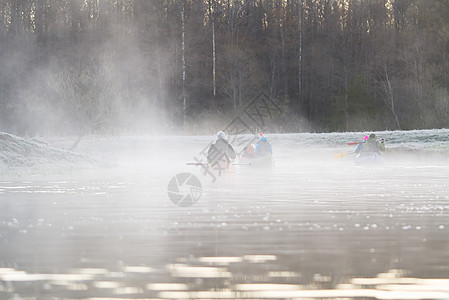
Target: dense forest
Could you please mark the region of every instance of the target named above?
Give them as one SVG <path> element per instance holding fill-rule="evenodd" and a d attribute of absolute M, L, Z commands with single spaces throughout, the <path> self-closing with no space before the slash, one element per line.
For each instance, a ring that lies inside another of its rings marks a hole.
<path fill-rule="evenodd" d="M 176 134 L 212 133 L 225 126 L 256 96 L 263 92 L 283 110 L 266 131 L 271 132 L 394 130 L 449 127 L 449 0 L 0 0 L 0 130 L 23 135 L 50 134 L 110 134 L 137 132 Z"/>

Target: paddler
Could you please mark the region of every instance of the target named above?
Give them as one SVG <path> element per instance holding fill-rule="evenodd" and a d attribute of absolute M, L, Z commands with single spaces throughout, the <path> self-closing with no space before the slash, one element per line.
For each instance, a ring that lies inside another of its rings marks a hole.
<path fill-rule="evenodd" d="M 255 152 L 255 156 L 258 157 L 262 157 L 273 153 L 271 144 L 270 144 L 262 132 L 259 135 L 259 140 L 256 146 Z"/>
<path fill-rule="evenodd" d="M 235 159 L 236 155 L 234 150 L 232 146 L 228 143 L 228 139 L 226 135 L 222 130 L 217 133 L 217 139 L 215 143 L 211 145 L 208 151 L 207 160 L 209 164 L 213 166 L 217 165 L 222 168 L 228 168 L 231 161 Z"/>
<path fill-rule="evenodd" d="M 380 152 L 385 150 L 384 138 L 380 141 L 377 141 L 377 136 L 373 133 L 369 135 L 369 136 L 365 143 L 363 143 L 363 145 L 360 151 L 360 156 L 365 156 L 370 155 L 374 153 L 378 153 L 380 156 Z"/>
<path fill-rule="evenodd" d="M 242 150 L 241 155 L 242 158 L 254 158 L 255 156 L 255 145 L 251 144 L 249 144 Z"/>
<path fill-rule="evenodd" d="M 358 143 L 358 145 L 355 151 L 353 152 L 358 153 L 361 151 L 361 150 L 363 146 L 367 139 L 368 141 L 369 137 L 370 136 L 364 136 L 362 142 Z"/>

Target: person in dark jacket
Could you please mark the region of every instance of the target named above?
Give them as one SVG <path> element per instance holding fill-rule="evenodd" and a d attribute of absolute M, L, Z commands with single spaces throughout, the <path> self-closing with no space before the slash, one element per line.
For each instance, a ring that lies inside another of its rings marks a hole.
<path fill-rule="evenodd" d="M 381 151 L 385 151 L 385 147 L 384 140 L 383 138 L 380 142 L 377 139 L 376 134 L 372 133 L 363 145 L 361 150 L 360 153 L 361 156 L 365 156 L 370 155 L 374 153 L 380 154 Z"/>
<path fill-rule="evenodd" d="M 232 146 L 228 143 L 228 139 L 226 135 L 222 130 L 217 133 L 217 139 L 215 143 L 211 145 L 208 151 L 207 159 L 208 163 L 213 166 L 218 164 L 221 168 L 227 168 L 232 160 L 236 158 L 235 152 Z"/>
<path fill-rule="evenodd" d="M 255 152 L 255 156 L 258 157 L 262 157 L 273 153 L 271 145 L 263 134 L 264 133 L 260 133 L 259 136 L 259 140 L 256 146 Z"/>

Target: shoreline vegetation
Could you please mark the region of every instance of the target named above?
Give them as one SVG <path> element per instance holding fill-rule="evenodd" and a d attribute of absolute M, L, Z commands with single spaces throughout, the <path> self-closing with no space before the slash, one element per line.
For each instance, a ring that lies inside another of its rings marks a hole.
<path fill-rule="evenodd" d="M 124 132 L 142 132 L 196 134 L 207 134 L 222 129 L 262 91 L 282 110 L 265 128 L 272 132 L 323 132 L 401 130 L 449 127 L 449 10 L 447 1 L 434 0 L 350 1 L 329 0 L 261 1 L 174 0 L 164 1 L 116 0 L 58 1 L 18 1 L 0 0 L 0 130 L 20 135 L 63 135 L 116 134 Z"/>

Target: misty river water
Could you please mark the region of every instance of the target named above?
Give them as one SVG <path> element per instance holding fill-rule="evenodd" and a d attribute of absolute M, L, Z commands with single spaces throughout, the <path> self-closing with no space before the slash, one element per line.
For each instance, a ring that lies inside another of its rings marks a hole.
<path fill-rule="evenodd" d="M 256 168 L 251 165 L 237 165 L 213 181 L 196 166 L 188 166 L 214 137 L 129 137 L 85 138 L 77 150 L 103 163 L 98 167 L 62 167 L 46 165 L 5 171 L 0 177 L 0 299 L 287 299 L 343 298 L 388 299 L 449 299 L 449 129 L 405 132 L 380 132 L 377 137 L 387 139 L 383 166 L 363 167 L 354 165 L 352 155 L 339 159 L 334 158 L 335 153 L 355 151 L 345 143 L 359 141 L 365 133 L 298 134 L 266 134 L 273 146 L 274 164 L 272 168 Z M 167 189 L 171 177 L 184 172 L 192 173 L 201 181 L 202 191 L 199 201 L 189 207 L 178 207 L 169 200 Z M 47 141 L 54 146 L 68 147 L 74 139 L 54 138 Z"/>

